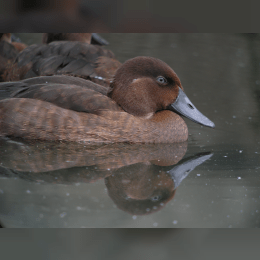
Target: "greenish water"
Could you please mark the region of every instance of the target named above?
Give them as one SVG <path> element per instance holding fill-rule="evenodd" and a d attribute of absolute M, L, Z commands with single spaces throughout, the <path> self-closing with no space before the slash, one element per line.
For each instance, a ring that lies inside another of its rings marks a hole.
<path fill-rule="evenodd" d="M 216 129 L 206 128 L 185 119 L 189 129 L 189 139 L 187 143 L 175 145 L 129 145 L 125 144 L 106 146 L 81 146 L 77 144 L 27 143 L 20 140 L 1 140 L 0 150 L 0 222 L 7 227 L 167 227 L 259 227 L 260 223 L 260 148 L 260 36 L 252 34 L 102 34 L 110 43 L 109 47 L 121 62 L 136 56 L 152 56 L 163 60 L 173 68 L 179 77 L 186 93 L 195 106 L 205 115 L 215 123 Z M 173 173 L 177 163 L 179 167 L 202 153 L 213 155 L 189 173 Z M 21 39 L 29 44 L 41 41 L 41 34 L 17 34 Z"/>

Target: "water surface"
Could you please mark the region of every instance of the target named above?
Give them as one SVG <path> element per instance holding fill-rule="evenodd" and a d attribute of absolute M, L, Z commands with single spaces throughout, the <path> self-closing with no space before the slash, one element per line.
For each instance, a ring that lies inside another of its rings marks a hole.
<path fill-rule="evenodd" d="M 0 153 L 0 222 L 7 227 L 260 227 L 260 166 L 259 162 L 260 150 L 260 36 L 253 34 L 102 34 L 110 43 L 109 47 L 121 62 L 136 56 L 150 56 L 158 58 L 169 64 L 180 78 L 185 92 L 196 107 L 217 125 L 215 129 L 204 127 L 185 119 L 189 129 L 189 142 L 177 144 L 142 145 L 138 144 L 88 145 L 40 142 L 26 142 L 22 140 L 1 140 Z M 188 161 L 207 156 L 205 161 L 192 170 L 181 171 Z M 41 41 L 41 35 L 19 34 L 21 38 L 29 44 Z"/>

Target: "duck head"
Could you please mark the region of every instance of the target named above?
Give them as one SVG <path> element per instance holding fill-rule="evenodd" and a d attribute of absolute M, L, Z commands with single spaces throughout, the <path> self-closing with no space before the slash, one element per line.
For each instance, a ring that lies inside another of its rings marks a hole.
<path fill-rule="evenodd" d="M 136 57 L 125 62 L 117 71 L 111 86 L 112 89 L 108 95 L 110 97 L 127 112 L 135 116 L 142 117 L 148 119 L 152 117 L 156 112 L 164 110 L 169 110 L 186 117 L 197 123 L 213 128 L 215 127 L 214 123 L 198 111 L 186 95 L 183 90 L 180 80 L 175 72 L 164 62 L 158 59 L 149 57 Z"/>

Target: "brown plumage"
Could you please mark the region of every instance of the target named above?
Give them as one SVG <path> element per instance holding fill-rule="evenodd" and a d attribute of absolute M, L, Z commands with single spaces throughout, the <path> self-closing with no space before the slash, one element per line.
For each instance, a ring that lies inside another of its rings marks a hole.
<path fill-rule="evenodd" d="M 18 55 L 13 65 L 7 68 L 3 76 L 4 81 L 16 81 L 39 76 L 52 75 L 71 75 L 87 79 L 105 86 L 109 86 L 111 80 L 115 74 L 116 70 L 121 66 L 120 62 L 116 60 L 114 54 L 109 50 L 104 49 L 100 46 L 92 44 L 92 37 L 90 33 L 76 34 L 43 34 L 43 41 L 50 44 L 35 44 L 28 47 Z M 50 42 L 54 40 L 58 40 L 60 41 Z M 62 41 L 65 39 L 70 41 Z"/>
<path fill-rule="evenodd" d="M 102 142 L 106 143 L 113 142 L 141 142 L 152 143 L 185 141 L 187 138 L 187 128 L 183 120 L 177 115 L 169 111 L 164 111 L 168 114 L 166 120 L 161 120 L 161 115 L 164 112 L 159 112 L 155 115 L 153 120 L 144 120 L 133 116 L 125 112 L 121 112 L 104 110 L 97 115 L 93 114 L 87 114 L 66 109 L 56 106 L 48 102 L 33 99 L 19 98 L 6 99 L 0 102 L 0 109 L 1 113 L 0 120 L 0 131 L 2 136 L 12 136 L 32 139 L 49 140 L 64 140 L 80 142 Z M 174 124 L 169 123 L 173 120 Z"/>
<path fill-rule="evenodd" d="M 179 79 L 174 71 L 165 63 L 158 59 L 147 57 L 137 57 L 124 63 L 117 72 L 110 88 L 106 88 L 89 81 L 77 78 L 65 76 L 39 77 L 19 82 L 3 83 L 0 88 L 7 98 L 0 102 L 0 135 L 45 140 L 61 140 L 81 142 L 130 142 L 135 143 L 139 142 L 148 143 L 182 142 L 188 139 L 188 129 L 184 121 L 178 114 L 174 113 L 170 107 L 176 100 L 182 87 Z M 166 81 L 161 81 L 163 77 Z"/>

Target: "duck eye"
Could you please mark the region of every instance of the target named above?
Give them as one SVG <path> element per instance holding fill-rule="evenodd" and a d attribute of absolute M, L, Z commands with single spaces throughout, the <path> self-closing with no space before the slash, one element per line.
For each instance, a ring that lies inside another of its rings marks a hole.
<path fill-rule="evenodd" d="M 160 77 L 157 77 L 157 81 L 162 84 L 167 84 L 168 83 L 166 79 L 162 76 L 158 76 Z"/>

